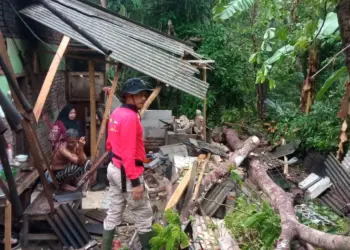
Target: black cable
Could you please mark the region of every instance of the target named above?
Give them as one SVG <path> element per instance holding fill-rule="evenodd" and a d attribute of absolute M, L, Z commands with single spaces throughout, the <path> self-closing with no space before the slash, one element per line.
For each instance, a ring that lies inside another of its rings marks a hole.
<path fill-rule="evenodd" d="M 31 28 L 27 23 L 21 16 L 9 0 L 6 0 L 16 14 L 24 25 L 25 25 L 33 36 L 39 41 L 47 47 L 53 52 L 56 52 L 56 49 L 52 46 L 41 39 Z M 91 82 L 91 81 L 82 76 L 79 76 L 90 84 Z M 73 71 L 66 63 L 66 66 L 68 69 L 69 70 L 73 72 Z M 62 59 L 62 57 L 58 55 L 60 58 L 61 61 Z"/>

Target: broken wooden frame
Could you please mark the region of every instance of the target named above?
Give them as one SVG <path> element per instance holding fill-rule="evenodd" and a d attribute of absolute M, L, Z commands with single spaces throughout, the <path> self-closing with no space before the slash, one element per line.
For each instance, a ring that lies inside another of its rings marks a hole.
<path fill-rule="evenodd" d="M 64 36 L 60 44 L 51 64 L 46 76 L 38 97 L 34 108 L 34 112 L 35 120 L 38 122 L 42 111 L 46 100 L 50 90 L 55 76 L 64 54 L 68 46 L 70 39 L 69 37 L 65 36 Z"/>
<path fill-rule="evenodd" d="M 35 166 L 38 172 L 44 187 L 44 191 L 48 201 L 51 211 L 54 211 L 53 196 L 52 190 L 49 185 L 44 172 L 46 169 L 50 170 L 48 165 L 48 161 L 46 159 L 37 137 L 37 135 L 33 127 L 30 117 L 26 113 L 22 105 L 12 87 L 11 85 L 10 88 L 14 101 L 17 110 L 21 113 L 24 118 L 21 123 L 24 130 L 25 135 L 30 145 L 31 145 L 30 150 L 34 160 Z M 0 54 L 6 64 L 9 74 L 6 74 L 6 78 L 16 84 L 18 84 L 6 49 L 5 42 L 3 35 L 0 32 Z"/>

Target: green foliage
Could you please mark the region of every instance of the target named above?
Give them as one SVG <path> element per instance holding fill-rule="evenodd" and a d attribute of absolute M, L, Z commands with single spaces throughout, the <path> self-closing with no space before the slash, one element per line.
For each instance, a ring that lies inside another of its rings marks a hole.
<path fill-rule="evenodd" d="M 263 200 L 261 207 L 255 203 L 251 203 L 245 199 L 245 196 L 241 195 L 236 199 L 234 211 L 226 215 L 225 220 L 225 225 L 232 233 L 234 237 L 239 243 L 242 250 L 255 249 L 273 249 L 274 242 L 278 239 L 281 230 L 280 225 L 280 219 L 269 204 Z"/>
<path fill-rule="evenodd" d="M 347 79 L 347 67 L 345 66 L 343 66 L 332 74 L 325 82 L 324 84 L 318 93 L 316 97 L 316 100 L 321 100 L 324 96 L 325 92 L 331 87 L 333 83 L 340 79 L 342 76 L 344 81 L 342 81 L 344 84 L 346 77 Z"/>
<path fill-rule="evenodd" d="M 214 7 L 213 11 L 215 15 L 214 18 L 219 19 L 225 20 L 231 18 L 235 13 L 245 11 L 249 9 L 254 4 L 255 0 L 230 0 L 229 2 L 224 0 L 218 0 L 215 7 Z"/>
<path fill-rule="evenodd" d="M 166 250 L 177 250 L 181 245 L 181 248 L 189 246 L 188 236 L 181 230 L 181 223 L 179 215 L 171 209 L 165 211 L 164 216 L 168 223 L 165 227 L 159 224 L 154 224 L 153 226 L 156 236 L 151 239 L 150 242 L 153 250 L 165 249 Z"/>
<path fill-rule="evenodd" d="M 327 15 L 325 20 L 319 20 L 319 22 L 317 30 L 315 33 L 315 36 L 318 35 L 317 39 L 324 39 L 331 35 L 337 30 L 339 26 L 337 14 L 333 12 L 329 12 Z M 321 28 L 322 26 L 322 30 Z"/>
<path fill-rule="evenodd" d="M 285 111 L 284 115 L 279 115 L 277 131 L 273 134 L 271 136 L 272 141 L 279 141 L 283 136 L 288 141 L 295 139 L 299 139 L 302 141 L 300 149 L 306 150 L 315 149 L 319 151 L 334 151 L 337 147 L 341 121 L 340 119 L 336 119 L 336 115 L 339 108 L 339 98 L 331 100 L 327 100 L 324 102 L 320 102 L 316 101 L 312 108 L 311 112 L 307 115 L 298 111 Z M 333 93 L 334 96 L 337 93 Z"/>
<path fill-rule="evenodd" d="M 186 30 L 179 30 L 179 34 L 183 37 L 194 36 L 206 38 L 200 45 L 197 52 L 211 59 L 215 60 L 214 69 L 207 71 L 207 76 L 210 86 L 207 98 L 208 118 L 210 126 L 214 126 L 221 122 L 225 112 L 230 112 L 237 108 L 241 114 L 245 108 L 245 113 L 254 114 L 254 109 L 255 87 L 252 83 L 254 82 L 253 68 L 246 59 L 249 55 L 247 48 L 245 46 L 249 43 L 249 39 L 242 45 L 237 44 L 234 39 L 240 34 L 232 30 L 223 24 L 216 23 L 209 25 L 201 25 L 195 24 L 191 26 L 186 26 Z M 202 109 L 203 101 L 188 95 L 181 93 L 181 100 L 178 104 L 178 109 L 177 113 L 189 115 L 194 118 L 194 111 L 199 108 Z M 238 119 L 243 118 L 239 114 Z M 200 79 L 203 76 L 199 75 Z"/>

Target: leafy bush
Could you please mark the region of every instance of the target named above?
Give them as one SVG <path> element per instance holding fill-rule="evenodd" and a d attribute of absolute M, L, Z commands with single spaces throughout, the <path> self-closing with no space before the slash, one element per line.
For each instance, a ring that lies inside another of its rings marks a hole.
<path fill-rule="evenodd" d="M 341 119 L 337 118 L 337 114 L 339 110 L 342 96 L 345 92 L 344 85 L 337 84 L 329 93 L 328 97 L 314 103 L 309 114 L 302 113 L 294 107 L 289 107 L 283 102 L 276 107 L 269 106 L 269 120 L 273 120 L 277 122 L 277 129 L 275 133 L 271 134 L 272 141 L 279 141 L 283 136 L 288 141 L 295 139 L 300 139 L 302 142 L 300 147 L 304 150 L 314 149 L 318 151 L 327 151 L 327 152 L 336 150 L 340 131 Z"/>
<path fill-rule="evenodd" d="M 189 243 L 187 235 L 181 230 L 181 223 L 179 215 L 171 209 L 165 211 L 164 216 L 168 223 L 168 225 L 164 227 L 159 224 L 154 224 L 153 227 L 155 231 L 156 236 L 151 239 L 150 242 L 153 250 L 158 250 L 162 249 L 169 250 L 175 250 L 179 249 L 179 246 L 184 247 L 188 247 Z"/>
<path fill-rule="evenodd" d="M 263 201 L 261 207 L 254 203 L 247 201 L 245 196 L 241 195 L 236 199 L 234 211 L 226 215 L 225 220 L 225 225 L 232 233 L 235 238 L 239 243 L 242 250 L 255 249 L 272 249 L 274 242 L 278 239 L 281 230 L 280 225 L 280 217 L 274 212 L 272 208 L 267 202 Z"/>

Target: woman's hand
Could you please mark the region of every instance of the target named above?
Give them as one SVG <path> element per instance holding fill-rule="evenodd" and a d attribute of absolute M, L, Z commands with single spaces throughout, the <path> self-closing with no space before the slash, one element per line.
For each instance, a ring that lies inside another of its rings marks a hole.
<path fill-rule="evenodd" d="M 79 140 L 78 144 L 80 145 L 78 146 L 84 147 L 86 143 L 85 137 L 81 137 Z"/>

